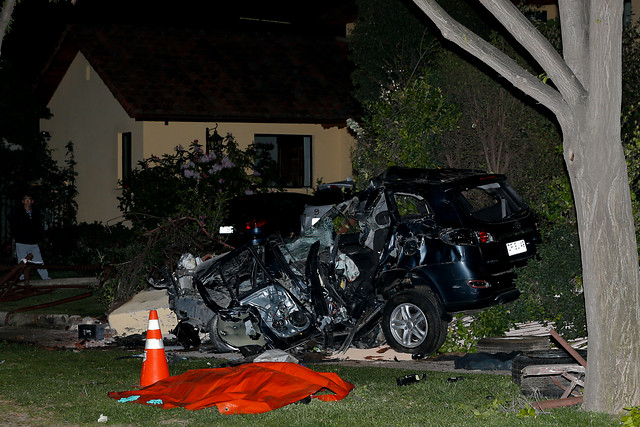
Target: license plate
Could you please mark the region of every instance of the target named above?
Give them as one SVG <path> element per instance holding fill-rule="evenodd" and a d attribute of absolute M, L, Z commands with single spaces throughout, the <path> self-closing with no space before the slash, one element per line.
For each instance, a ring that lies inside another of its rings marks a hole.
<path fill-rule="evenodd" d="M 219 234 L 232 234 L 234 231 L 234 227 L 232 226 L 220 226 L 219 230 Z"/>
<path fill-rule="evenodd" d="M 513 256 L 527 251 L 526 244 L 525 240 L 517 240 L 519 241 L 510 242 L 506 244 L 507 249 L 508 253 L 509 256 Z"/>

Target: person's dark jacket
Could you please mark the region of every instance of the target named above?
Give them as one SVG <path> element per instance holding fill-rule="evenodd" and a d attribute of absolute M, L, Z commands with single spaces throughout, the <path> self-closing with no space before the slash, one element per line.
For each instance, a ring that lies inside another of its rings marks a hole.
<path fill-rule="evenodd" d="M 10 218 L 11 234 L 16 243 L 29 244 L 36 244 L 40 242 L 43 234 L 41 218 L 39 212 L 36 208 L 32 208 L 32 212 L 31 219 L 23 207 L 19 206 L 11 213 Z"/>

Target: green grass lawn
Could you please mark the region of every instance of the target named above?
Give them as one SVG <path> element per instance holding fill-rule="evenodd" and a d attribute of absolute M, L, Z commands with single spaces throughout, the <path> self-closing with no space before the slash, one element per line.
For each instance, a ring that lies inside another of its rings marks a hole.
<path fill-rule="evenodd" d="M 328 403 L 315 399 L 309 404 L 290 405 L 264 414 L 250 415 L 221 415 L 215 407 L 193 412 L 180 408 L 166 410 L 133 403 L 120 403 L 106 396 L 109 391 L 133 390 L 139 381 L 142 363 L 140 358 L 121 358 L 139 353 L 113 349 L 47 350 L 28 345 L 0 342 L 0 425 L 96 425 L 101 413 L 109 418 L 107 424 L 130 425 L 319 426 L 580 426 L 592 425 L 597 426 L 619 425 L 620 421 L 606 415 L 585 412 L 575 408 L 564 408 L 528 417 L 519 416 L 520 411 L 528 405 L 508 376 L 485 374 L 465 374 L 459 381 L 449 381 L 452 373 L 426 372 L 425 380 L 409 386 L 397 387 L 395 378 L 407 374 L 424 372 L 374 367 L 351 367 L 323 364 L 312 364 L 307 367 L 320 372 L 335 372 L 356 387 L 343 401 Z M 169 366 L 172 376 L 190 369 L 210 368 L 220 362 L 213 359 L 189 359 Z"/>

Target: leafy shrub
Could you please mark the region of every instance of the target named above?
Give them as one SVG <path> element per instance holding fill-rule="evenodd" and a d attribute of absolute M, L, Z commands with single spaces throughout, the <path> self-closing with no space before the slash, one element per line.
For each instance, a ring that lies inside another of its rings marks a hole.
<path fill-rule="evenodd" d="M 229 134 L 224 138 L 214 141 L 207 153 L 196 140 L 187 148 L 176 146 L 174 153 L 151 157 L 140 161 L 138 167 L 125 179 L 121 181 L 122 194 L 119 198 L 119 207 L 131 225 L 130 238 L 121 245 L 105 252 L 104 257 L 114 268 L 102 291 L 102 295 L 106 302 L 112 304 L 125 299 L 147 286 L 145 276 L 158 262 L 171 266 L 180 254 L 189 251 L 200 254 L 220 249 L 217 231 L 227 212 L 227 203 L 234 197 L 258 191 L 265 191 L 274 180 L 272 175 L 273 163 L 257 145 L 251 145 L 245 150 L 241 150 L 233 137 Z"/>
<path fill-rule="evenodd" d="M 579 241 L 576 228 L 571 225 L 564 225 L 551 230 L 545 237 L 544 241 L 538 248 L 539 257 L 530 261 L 525 267 L 520 270 L 516 283 L 522 294 L 518 300 L 510 305 L 510 315 L 515 322 L 540 321 L 544 323 L 553 322 L 555 328 L 564 338 L 569 339 L 587 336 L 585 310 L 581 276 L 581 263 Z"/>
<path fill-rule="evenodd" d="M 458 116 L 447 102 L 439 89 L 431 85 L 428 75 L 408 81 L 405 85 L 392 84 L 383 91 L 379 99 L 373 102 L 368 102 L 365 106 L 366 111 L 361 124 L 350 122 L 351 128 L 356 132 L 357 140 L 352 156 L 354 171 L 357 183 L 361 187 L 390 166 L 425 167 L 434 167 L 438 161 L 437 151 L 439 143 L 439 137 L 445 130 L 449 130 L 456 126 Z"/>
<path fill-rule="evenodd" d="M 246 150 L 241 150 L 233 137 L 229 134 L 224 140 L 217 144 L 207 153 L 197 141 L 192 142 L 188 148 L 178 145 L 173 153 L 160 156 L 152 156 L 139 162 L 138 167 L 125 179 L 121 181 L 122 195 L 118 198 L 120 209 L 128 220 L 136 227 L 144 220 L 142 227 L 154 227 L 167 218 L 193 217 L 205 222 L 212 231 L 222 218 L 227 201 L 235 196 L 265 189 L 269 181 L 254 169 L 257 163 L 264 164 L 267 160 L 259 156 L 263 151 L 253 144 Z"/>
<path fill-rule="evenodd" d="M 439 353 L 462 352 L 475 352 L 475 345 L 478 338 L 477 333 L 473 327 L 473 318 L 462 314 L 456 314 L 448 327 L 447 337 L 443 345 L 438 351 Z"/>
<path fill-rule="evenodd" d="M 640 103 L 628 108 L 623 118 L 623 131 L 622 135 L 627 163 L 627 171 L 629 178 L 634 219 L 636 226 L 636 237 L 640 242 L 640 124 L 638 121 L 638 116 L 640 108 Z"/>
<path fill-rule="evenodd" d="M 621 417 L 621 421 L 623 426 L 640 426 L 640 406 L 633 406 L 631 407 L 627 407 L 623 408 L 627 413 Z"/>
<path fill-rule="evenodd" d="M 487 336 L 501 336 L 513 326 L 513 320 L 510 314 L 508 305 L 498 305 L 486 309 L 473 315 L 457 314 L 449 325 L 447 339 L 439 351 L 440 353 L 455 352 L 475 352 L 477 340 Z"/>

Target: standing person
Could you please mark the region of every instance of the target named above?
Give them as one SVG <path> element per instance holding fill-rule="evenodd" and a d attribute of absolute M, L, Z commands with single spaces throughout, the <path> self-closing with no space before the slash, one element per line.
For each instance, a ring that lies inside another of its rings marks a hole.
<path fill-rule="evenodd" d="M 38 244 L 42 238 L 43 232 L 40 214 L 38 210 L 33 205 L 35 200 L 29 195 L 22 196 L 22 207 L 17 207 L 12 213 L 10 217 L 11 234 L 15 242 L 18 262 L 24 259 L 30 252 L 33 256 L 31 262 L 44 264 L 43 259 Z M 37 269 L 38 273 L 43 280 L 50 279 L 47 269 Z"/>

